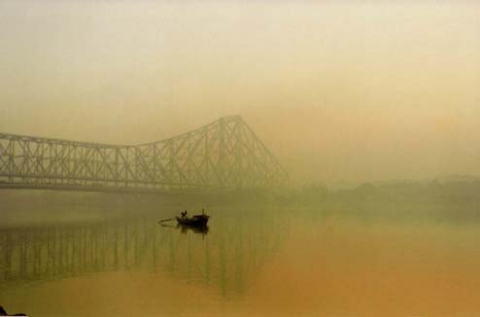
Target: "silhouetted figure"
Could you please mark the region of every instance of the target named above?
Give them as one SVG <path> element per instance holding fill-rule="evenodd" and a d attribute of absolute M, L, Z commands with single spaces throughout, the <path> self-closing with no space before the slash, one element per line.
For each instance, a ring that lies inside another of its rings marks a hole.
<path fill-rule="evenodd" d="M 181 215 L 182 219 L 185 219 L 187 214 L 187 210 L 183 211 L 185 212 L 181 212 Z"/>
<path fill-rule="evenodd" d="M 8 314 L 2 306 L 0 306 L 0 316 L 27 316 L 26 314 L 20 313 L 15 314 L 11 315 Z"/>

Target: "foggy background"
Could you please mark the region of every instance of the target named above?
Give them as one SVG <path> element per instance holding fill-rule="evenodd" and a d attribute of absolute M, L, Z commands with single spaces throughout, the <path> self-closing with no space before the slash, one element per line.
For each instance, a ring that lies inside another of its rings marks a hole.
<path fill-rule="evenodd" d="M 240 114 L 288 171 L 295 184 L 318 181 L 328 183 L 434 178 L 454 174 L 480 174 L 480 5 L 473 1 L 371 1 L 367 4 L 356 1 L 242 1 L 71 1 L 0 1 L 0 132 L 115 144 L 135 144 L 164 139 L 202 126 L 224 116 Z"/>

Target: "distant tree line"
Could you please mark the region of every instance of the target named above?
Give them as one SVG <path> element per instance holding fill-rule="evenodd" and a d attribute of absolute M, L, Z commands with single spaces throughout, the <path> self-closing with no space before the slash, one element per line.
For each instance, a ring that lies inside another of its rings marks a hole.
<path fill-rule="evenodd" d="M 308 185 L 290 188 L 276 193 L 274 201 L 286 204 L 297 204 L 311 206 L 343 202 L 348 203 L 372 203 L 376 202 L 405 203 L 425 203 L 454 204 L 458 205 L 480 203 L 480 180 L 468 181 L 453 181 L 443 182 L 432 180 L 434 181 L 411 181 L 393 182 L 380 184 L 368 183 L 364 183 L 352 189 L 331 189 L 321 183 L 313 183 Z"/>

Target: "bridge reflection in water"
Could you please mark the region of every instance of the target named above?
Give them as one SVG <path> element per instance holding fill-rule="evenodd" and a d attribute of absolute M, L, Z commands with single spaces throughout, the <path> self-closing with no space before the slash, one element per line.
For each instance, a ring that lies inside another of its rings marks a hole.
<path fill-rule="evenodd" d="M 176 278 L 201 283 L 210 287 L 215 287 L 224 295 L 243 292 L 247 284 L 251 282 L 262 265 L 280 246 L 284 230 L 281 218 L 270 218 L 264 212 L 256 215 L 239 213 L 234 216 L 221 218 L 212 221 L 213 228 L 204 234 L 158 225 L 155 219 L 143 218 L 56 226 L 0 229 L 0 288 L 25 282 L 59 279 L 100 272 L 140 270 L 154 273 L 160 270 Z"/>

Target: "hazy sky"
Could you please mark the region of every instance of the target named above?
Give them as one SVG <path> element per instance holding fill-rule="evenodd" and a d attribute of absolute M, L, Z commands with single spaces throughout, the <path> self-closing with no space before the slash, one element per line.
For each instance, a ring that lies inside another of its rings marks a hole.
<path fill-rule="evenodd" d="M 199 127 L 223 116 L 240 114 L 287 169 L 294 181 L 317 180 L 329 183 L 341 180 L 356 181 L 416 178 L 427 178 L 456 173 L 480 174 L 480 1 L 307 1 L 244 0 L 202 1 L 137 1 L 131 0 L 75 1 L 48 1 L 0 0 L 0 132 L 111 143 L 132 144 L 162 139 Z"/>

